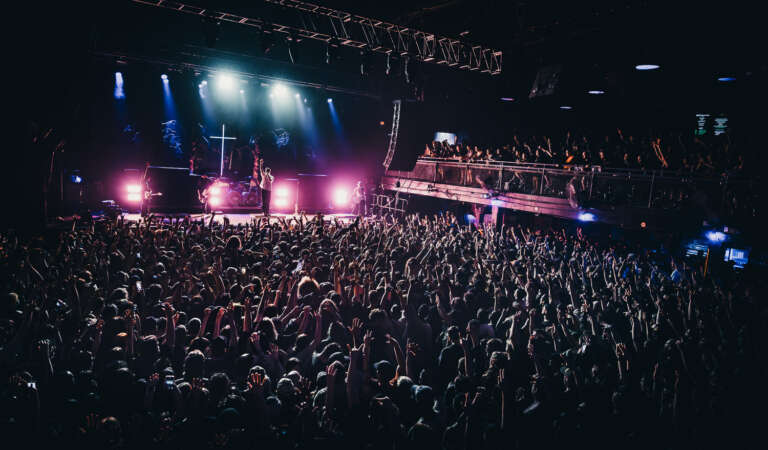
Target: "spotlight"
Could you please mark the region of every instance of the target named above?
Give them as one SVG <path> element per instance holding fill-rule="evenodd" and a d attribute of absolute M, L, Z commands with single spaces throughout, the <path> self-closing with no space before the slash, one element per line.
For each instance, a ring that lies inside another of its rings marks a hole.
<path fill-rule="evenodd" d="M 349 191 L 345 188 L 336 188 L 333 192 L 333 196 L 332 198 L 334 206 L 340 207 L 345 206 L 349 204 Z"/>
<path fill-rule="evenodd" d="M 290 192 L 288 188 L 284 187 L 280 187 L 276 188 L 274 193 L 276 198 L 286 198 L 289 196 Z"/>
<path fill-rule="evenodd" d="M 217 196 L 212 196 L 208 198 L 208 202 L 209 206 L 214 207 L 220 206 L 222 202 L 222 201 L 221 197 Z"/>
<path fill-rule="evenodd" d="M 281 197 L 280 198 L 276 198 L 274 202 L 275 207 L 282 208 L 287 207 L 289 204 L 288 198 Z"/>
<path fill-rule="evenodd" d="M 605 93 L 603 90 L 590 90 L 589 89 L 588 94 L 593 95 L 601 95 Z"/>
<path fill-rule="evenodd" d="M 246 92 L 242 89 L 239 90 L 240 94 L 244 94 Z"/>
<path fill-rule="evenodd" d="M 706 236 L 709 241 L 713 243 L 720 243 L 725 241 L 727 237 L 725 233 L 718 231 L 710 231 L 706 233 Z"/>
<path fill-rule="evenodd" d="M 276 83 L 273 87 L 270 93 L 270 97 L 275 96 L 273 97 L 282 98 L 286 97 L 289 93 L 288 89 L 285 85 L 281 83 Z"/>
<path fill-rule="evenodd" d="M 332 98 L 328 98 L 327 101 L 327 103 L 332 103 L 333 101 L 333 99 Z"/>
<path fill-rule="evenodd" d="M 129 193 L 125 197 L 127 201 L 136 203 L 141 201 L 141 194 L 139 193 Z"/>
<path fill-rule="evenodd" d="M 590 213 L 579 213 L 578 216 L 578 220 L 582 222 L 591 222 L 595 221 L 596 218 L 594 214 Z"/>
<path fill-rule="evenodd" d="M 162 80 L 164 81 L 168 81 L 168 76 L 166 74 L 162 74 L 161 77 Z"/>
<path fill-rule="evenodd" d="M 640 224 L 641 229 L 642 228 L 646 228 L 647 227 L 647 223 L 644 221 L 643 220 Z"/>
<path fill-rule="evenodd" d="M 223 90 L 228 91 L 234 88 L 235 84 L 235 79 L 231 74 L 227 73 L 221 73 L 216 76 L 217 87 Z"/>
<path fill-rule="evenodd" d="M 208 192 L 210 196 L 219 196 L 222 192 L 221 186 L 219 185 L 214 185 L 210 187 L 209 192 Z"/>
<path fill-rule="evenodd" d="M 141 192 L 143 187 L 139 184 L 129 184 L 125 186 L 125 190 L 130 194 L 142 193 Z"/>
<path fill-rule="evenodd" d="M 511 97 L 501 97 L 500 100 L 506 102 L 514 102 L 515 99 Z"/>
<path fill-rule="evenodd" d="M 718 76 L 717 81 L 722 82 L 731 82 L 736 80 L 736 78 L 735 77 L 727 76 L 722 76 L 724 77 L 719 77 Z"/>
<path fill-rule="evenodd" d="M 125 95 L 123 87 L 123 76 L 121 72 L 115 72 L 115 76 L 114 99 L 124 99 Z"/>
<path fill-rule="evenodd" d="M 563 110 L 571 110 L 572 108 L 572 107 L 567 105 L 564 105 L 560 106 L 560 109 Z"/>
<path fill-rule="evenodd" d="M 383 120 L 379 122 L 380 127 L 381 126 L 384 126 L 385 124 L 385 120 L 384 122 Z"/>
<path fill-rule="evenodd" d="M 635 69 L 640 71 L 655 70 L 660 68 L 660 66 L 655 64 L 640 64 L 635 66 Z"/>

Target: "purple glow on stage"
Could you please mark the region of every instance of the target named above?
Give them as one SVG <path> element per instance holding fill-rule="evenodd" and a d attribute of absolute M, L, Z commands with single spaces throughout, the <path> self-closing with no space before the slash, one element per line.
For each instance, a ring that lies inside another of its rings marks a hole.
<path fill-rule="evenodd" d="M 333 191 L 332 202 L 333 200 L 333 205 L 337 207 L 341 207 L 349 205 L 350 201 L 350 197 L 348 188 L 342 187 L 336 187 Z"/>

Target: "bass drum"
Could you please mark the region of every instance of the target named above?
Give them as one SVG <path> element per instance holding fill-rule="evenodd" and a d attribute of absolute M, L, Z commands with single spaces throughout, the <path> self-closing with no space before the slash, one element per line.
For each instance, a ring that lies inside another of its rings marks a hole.
<path fill-rule="evenodd" d="M 242 195 L 242 204 L 248 206 L 256 206 L 260 204 L 260 194 L 256 189 L 251 191 L 243 192 Z"/>
<path fill-rule="evenodd" d="M 241 204 L 242 198 L 240 193 L 236 191 L 229 191 L 226 196 L 226 201 L 229 206 L 240 206 Z"/>

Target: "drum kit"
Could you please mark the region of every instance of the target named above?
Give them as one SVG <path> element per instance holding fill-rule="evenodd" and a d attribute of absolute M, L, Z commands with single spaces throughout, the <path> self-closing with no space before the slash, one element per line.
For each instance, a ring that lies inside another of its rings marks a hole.
<path fill-rule="evenodd" d="M 261 205 L 261 198 L 260 191 L 257 185 L 255 187 L 249 180 L 243 181 L 234 181 L 223 177 L 214 179 L 203 191 L 201 197 L 201 202 L 217 206 L 236 207 L 256 207 Z M 212 202 L 212 198 L 217 199 Z"/>

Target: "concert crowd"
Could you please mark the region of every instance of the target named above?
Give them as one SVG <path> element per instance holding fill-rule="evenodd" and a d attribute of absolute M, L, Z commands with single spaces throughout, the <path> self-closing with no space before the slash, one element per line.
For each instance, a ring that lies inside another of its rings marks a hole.
<path fill-rule="evenodd" d="M 148 219 L 137 222 L 118 219 L 76 223 L 65 231 L 33 238 L 5 231 L 1 241 L 2 287 L 0 355 L 2 435 L 5 442 L 25 442 L 24 447 L 77 446 L 105 448 L 361 448 L 371 449 L 592 448 L 655 448 L 754 447 L 747 437 L 758 434 L 763 416 L 751 410 L 765 402 L 766 304 L 761 295 L 765 280 L 715 264 L 693 263 L 576 230 L 464 226 L 450 214 L 340 223 L 316 218 L 261 220 L 235 227 L 228 222 Z"/>
<path fill-rule="evenodd" d="M 744 156 L 733 143 L 730 135 L 726 133 L 718 136 L 684 136 L 680 133 L 668 133 L 662 136 L 650 135 L 626 135 L 618 128 L 615 134 L 600 136 L 567 132 L 561 138 L 554 138 L 544 135 L 514 135 L 511 143 L 496 147 L 482 147 L 459 143 L 452 145 L 447 142 L 434 141 L 426 145 L 423 156 L 455 159 L 466 162 L 505 161 L 521 163 L 564 164 L 583 166 L 599 166 L 611 168 L 642 169 L 668 169 L 685 174 L 714 175 L 743 173 L 746 169 Z"/>

